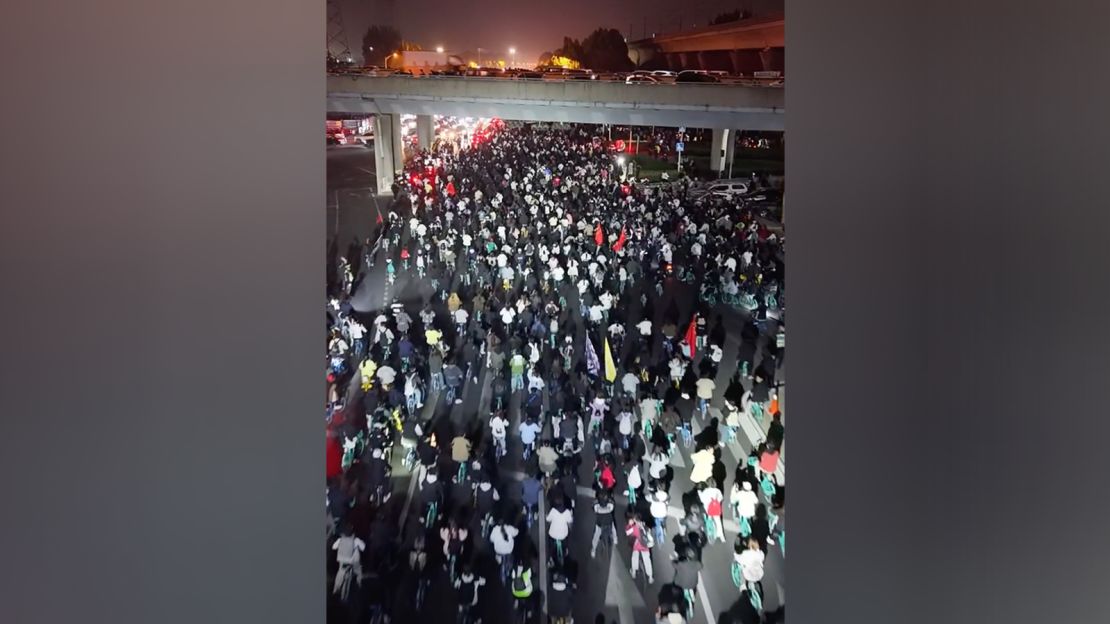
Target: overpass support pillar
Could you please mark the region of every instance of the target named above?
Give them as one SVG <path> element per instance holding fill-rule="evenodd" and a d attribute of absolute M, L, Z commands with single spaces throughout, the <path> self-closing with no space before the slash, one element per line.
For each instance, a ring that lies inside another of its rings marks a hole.
<path fill-rule="evenodd" d="M 726 155 L 727 170 L 726 174 L 729 178 L 733 177 L 733 166 L 736 141 L 739 133 L 734 130 L 729 130 L 727 140 L 725 153 Z"/>
<path fill-rule="evenodd" d="M 733 75 L 740 75 L 741 71 L 740 52 L 736 50 L 730 50 L 728 54 L 732 69 Z"/>
<path fill-rule="evenodd" d="M 432 115 L 418 115 L 416 119 L 417 124 L 418 146 L 420 150 L 430 150 L 434 141 L 434 129 Z"/>
<path fill-rule="evenodd" d="M 400 116 L 395 114 L 384 114 L 380 113 L 375 115 L 375 135 L 374 140 L 377 187 L 378 194 L 392 194 L 391 189 L 395 176 L 403 170 L 403 151 Z"/>
<path fill-rule="evenodd" d="M 773 55 L 771 50 L 768 48 L 760 51 L 759 56 L 762 70 L 767 71 L 774 71 L 773 62 Z"/>
<path fill-rule="evenodd" d="M 707 55 L 704 51 L 700 51 L 696 53 L 697 66 L 698 65 L 697 69 L 705 71 L 709 69 L 709 65 L 707 59 Z"/>
<path fill-rule="evenodd" d="M 729 152 L 728 147 L 733 137 L 733 131 L 728 129 L 713 128 L 712 133 L 710 156 L 710 162 L 711 170 L 717 173 L 719 178 L 726 169 Z"/>

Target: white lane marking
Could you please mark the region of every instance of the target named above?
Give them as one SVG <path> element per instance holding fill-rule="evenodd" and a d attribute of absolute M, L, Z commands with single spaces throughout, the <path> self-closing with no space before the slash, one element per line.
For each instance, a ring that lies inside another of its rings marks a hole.
<path fill-rule="evenodd" d="M 547 620 L 548 613 L 547 596 L 548 592 L 547 571 L 546 540 L 546 524 L 544 504 L 545 502 L 545 496 L 540 495 L 538 502 L 539 552 L 539 564 L 540 570 L 539 574 L 540 586 L 543 588 L 541 592 L 541 609 L 543 616 L 543 621 Z"/>
<path fill-rule="evenodd" d="M 634 615 L 637 609 L 645 609 L 646 605 L 643 595 L 636 586 L 629 570 L 621 564 L 625 562 L 618 552 L 610 551 L 609 575 L 606 588 L 605 606 L 616 606 L 620 624 L 634 624 Z"/>
<path fill-rule="evenodd" d="M 406 525 L 405 522 L 411 506 L 415 490 L 418 480 L 418 471 L 414 471 L 409 480 L 410 481 L 406 498 L 400 517 L 399 526 L 401 531 L 404 531 Z"/>
<path fill-rule="evenodd" d="M 716 624 L 715 618 L 708 596 L 704 582 L 702 573 L 699 571 L 698 576 L 697 591 L 701 599 L 704 614 L 707 624 Z"/>

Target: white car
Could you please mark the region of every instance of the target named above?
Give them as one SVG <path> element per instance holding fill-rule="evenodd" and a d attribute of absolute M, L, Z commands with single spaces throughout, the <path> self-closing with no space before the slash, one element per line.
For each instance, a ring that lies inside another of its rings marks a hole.
<path fill-rule="evenodd" d="M 712 183 L 703 190 L 699 195 L 698 199 L 703 199 L 710 196 L 721 197 L 738 197 L 747 193 L 750 187 L 749 182 L 744 180 L 722 180 Z"/>
<path fill-rule="evenodd" d="M 628 76 L 625 80 L 625 84 L 657 84 L 661 82 L 660 79 L 650 75 L 637 74 Z"/>

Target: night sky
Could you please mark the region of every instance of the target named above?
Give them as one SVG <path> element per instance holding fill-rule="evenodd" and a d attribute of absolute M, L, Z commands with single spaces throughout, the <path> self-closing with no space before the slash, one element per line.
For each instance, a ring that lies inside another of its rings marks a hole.
<path fill-rule="evenodd" d="M 369 24 L 385 22 L 392 4 L 393 24 L 405 38 L 430 50 L 441 44 L 448 51 L 460 52 L 478 49 L 496 51 L 508 61 L 508 47 L 516 46 L 518 62 L 534 63 L 540 54 L 560 47 L 564 35 L 582 39 L 599 26 L 614 28 L 625 34 L 632 28 L 630 40 L 641 38 L 646 19 L 647 33 L 672 31 L 693 26 L 704 26 L 717 14 L 745 7 L 757 15 L 783 10 L 783 0 L 564 0 L 547 3 L 524 0 L 471 0 L 450 2 L 441 0 L 339 0 L 344 8 L 344 25 L 350 47 L 356 61 L 360 61 L 362 36 Z"/>

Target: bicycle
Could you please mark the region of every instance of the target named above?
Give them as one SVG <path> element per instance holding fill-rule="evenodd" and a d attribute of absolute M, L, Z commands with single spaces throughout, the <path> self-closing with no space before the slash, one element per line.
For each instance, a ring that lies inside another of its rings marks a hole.
<path fill-rule="evenodd" d="M 514 610 L 516 614 L 516 620 L 517 624 L 531 624 L 535 614 L 533 607 L 533 595 L 526 598 L 517 598 L 514 602 Z"/>
<path fill-rule="evenodd" d="M 500 571 L 500 577 L 503 584 L 508 586 L 513 568 L 512 554 L 506 555 L 497 554 L 496 558 L 498 562 Z"/>
<path fill-rule="evenodd" d="M 425 526 L 430 528 L 430 527 L 434 526 L 438 516 L 438 501 L 433 501 L 428 506 L 425 513 Z"/>
<path fill-rule="evenodd" d="M 610 559 L 611 554 L 615 541 L 615 525 L 608 530 L 602 529 L 599 537 L 598 546 L 598 550 L 602 551 L 603 555 L 601 560 L 607 563 Z M 596 557 L 596 550 L 591 555 Z"/>
<path fill-rule="evenodd" d="M 473 605 L 468 604 L 466 605 L 459 605 L 457 618 L 456 619 L 457 624 L 471 624 L 475 621 L 473 615 Z"/>
<path fill-rule="evenodd" d="M 692 589 L 683 589 L 684 597 L 685 597 L 686 617 L 687 621 L 691 621 L 694 619 L 696 590 Z"/>
<path fill-rule="evenodd" d="M 353 569 L 350 564 L 341 564 L 337 574 L 340 578 L 338 586 L 338 592 L 340 600 L 346 604 L 350 598 L 350 591 L 352 579 L 354 575 Z"/>
<path fill-rule="evenodd" d="M 422 608 L 430 582 L 424 574 L 422 574 L 418 580 L 416 589 L 415 606 L 416 610 L 418 611 Z"/>
<path fill-rule="evenodd" d="M 687 448 L 691 448 L 693 445 L 693 436 L 690 424 L 688 423 L 683 423 L 680 428 L 681 436 L 682 434 L 683 445 Z"/>

